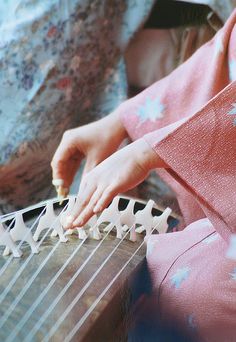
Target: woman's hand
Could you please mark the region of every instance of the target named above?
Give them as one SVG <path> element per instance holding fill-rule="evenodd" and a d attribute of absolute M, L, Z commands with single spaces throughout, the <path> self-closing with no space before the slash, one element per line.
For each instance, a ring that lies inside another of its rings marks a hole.
<path fill-rule="evenodd" d="M 53 175 L 53 184 L 56 186 L 61 187 L 61 193 L 63 193 L 63 189 L 69 189 L 73 181 L 75 175 L 81 163 L 82 159 L 86 158 L 86 162 L 84 170 L 84 175 L 88 172 L 114 152 L 115 152 L 126 136 L 126 132 L 121 122 L 117 111 L 100 120 L 90 124 L 66 131 L 64 134 L 60 144 L 55 153 L 51 163 Z"/>
<path fill-rule="evenodd" d="M 147 176 L 150 170 L 159 167 L 167 167 L 164 163 L 146 142 L 144 139 L 140 139 L 118 151 L 109 157 L 84 176 L 81 183 L 76 203 L 71 214 L 65 221 L 64 228 L 68 229 L 70 228 L 83 226 L 94 213 L 101 212 L 112 200 L 118 193 L 127 191 L 142 182 Z"/>

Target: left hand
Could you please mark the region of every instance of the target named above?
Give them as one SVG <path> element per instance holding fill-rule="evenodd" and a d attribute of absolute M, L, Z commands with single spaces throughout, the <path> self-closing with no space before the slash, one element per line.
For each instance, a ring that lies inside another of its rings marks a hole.
<path fill-rule="evenodd" d="M 159 167 L 167 167 L 163 161 L 159 157 L 147 143 L 144 139 L 139 139 L 115 153 L 106 159 L 84 176 L 82 179 L 76 203 L 71 214 L 65 221 L 64 228 L 67 229 L 83 226 L 90 218 L 94 213 L 98 213 L 105 209 L 117 194 L 133 188 L 144 180 L 152 169 Z"/>

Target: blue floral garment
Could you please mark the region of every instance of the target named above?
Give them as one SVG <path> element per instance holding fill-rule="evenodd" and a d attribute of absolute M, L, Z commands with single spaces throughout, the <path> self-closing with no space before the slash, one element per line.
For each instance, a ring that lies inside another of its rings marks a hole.
<path fill-rule="evenodd" d="M 116 0 L 112 1 L 80 0 L 1 0 L 0 5 L 0 123 L 1 130 L 0 139 L 0 211 L 5 212 L 47 198 L 50 194 L 51 189 L 50 185 L 51 179 L 50 160 L 63 132 L 67 129 L 93 120 L 108 114 L 126 98 L 126 78 L 122 54 L 130 39 L 149 13 L 154 0 Z"/>

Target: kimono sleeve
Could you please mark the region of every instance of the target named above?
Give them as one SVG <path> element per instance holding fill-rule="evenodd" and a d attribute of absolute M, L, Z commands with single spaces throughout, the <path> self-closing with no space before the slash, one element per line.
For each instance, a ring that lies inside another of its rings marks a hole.
<path fill-rule="evenodd" d="M 227 240 L 231 234 L 236 232 L 236 212 L 235 208 L 236 200 L 236 82 L 233 82 L 210 101 L 200 110 L 189 118 L 143 136 L 146 141 L 154 150 L 169 166 L 168 172 L 188 190 L 192 193 L 199 203 L 207 216 L 211 221 L 219 233 Z"/>

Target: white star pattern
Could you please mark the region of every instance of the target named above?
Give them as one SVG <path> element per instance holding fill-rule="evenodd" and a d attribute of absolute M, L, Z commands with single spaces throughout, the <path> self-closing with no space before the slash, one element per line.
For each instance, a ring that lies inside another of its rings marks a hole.
<path fill-rule="evenodd" d="M 233 273 L 230 273 L 230 274 L 232 278 L 232 279 L 236 281 L 236 267 L 233 271 Z"/>
<path fill-rule="evenodd" d="M 175 286 L 176 289 L 179 289 L 183 282 L 184 281 L 188 278 L 190 272 L 190 268 L 189 267 L 185 267 L 177 270 L 175 274 L 171 277 L 171 282 L 173 286 Z"/>
<path fill-rule="evenodd" d="M 235 81 L 236 79 L 236 61 L 235 59 L 231 59 L 231 61 L 229 63 L 229 78 L 231 82 Z"/>
<path fill-rule="evenodd" d="M 137 112 L 137 115 L 140 120 L 140 124 L 142 124 L 148 120 L 154 122 L 158 119 L 164 118 L 163 117 L 163 112 L 165 108 L 165 107 L 161 102 L 159 98 L 153 99 L 147 97 L 145 103 L 141 106 L 139 108 Z"/>
<path fill-rule="evenodd" d="M 153 252 L 155 248 L 156 243 L 153 241 L 149 241 L 147 247 L 148 247 L 147 250 L 147 255 L 150 256 Z"/>
<path fill-rule="evenodd" d="M 235 234 L 231 236 L 228 251 L 227 249 L 226 257 L 232 259 L 232 260 L 236 260 L 236 234 Z"/>
<path fill-rule="evenodd" d="M 231 108 L 231 111 L 227 113 L 230 115 L 236 115 L 236 103 L 234 103 L 232 104 L 233 108 L 232 110 Z"/>
<path fill-rule="evenodd" d="M 223 53 L 224 49 L 224 48 L 221 35 L 218 34 L 216 38 L 215 45 L 215 54 L 216 56 L 221 53 Z"/>
<path fill-rule="evenodd" d="M 188 324 L 191 329 L 196 329 L 196 326 L 194 314 L 190 314 L 187 319 L 188 320 Z"/>
<path fill-rule="evenodd" d="M 230 109 L 232 110 L 228 112 L 228 115 L 236 115 L 236 103 L 234 103 L 232 104 L 233 108 L 234 109 Z M 235 127 L 236 125 L 236 119 L 234 119 L 233 124 Z"/>
<path fill-rule="evenodd" d="M 218 239 L 218 234 L 214 233 L 214 234 L 203 240 L 203 243 L 208 244 L 210 244 Z"/>

